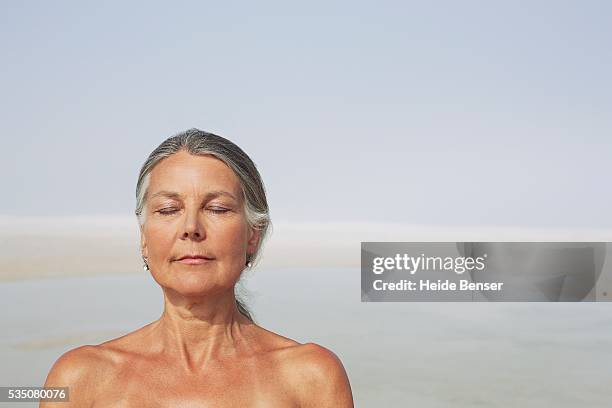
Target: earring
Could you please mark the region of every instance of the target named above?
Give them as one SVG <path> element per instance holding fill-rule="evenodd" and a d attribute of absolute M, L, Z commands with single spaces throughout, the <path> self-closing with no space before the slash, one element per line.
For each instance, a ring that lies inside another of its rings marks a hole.
<path fill-rule="evenodd" d="M 149 271 L 149 267 L 145 257 L 143 257 L 143 263 L 144 261 L 143 270 L 146 271 L 144 272 Z"/>
<path fill-rule="evenodd" d="M 248 262 L 247 263 L 247 268 L 251 268 L 252 266 L 252 262 L 250 261 Z"/>

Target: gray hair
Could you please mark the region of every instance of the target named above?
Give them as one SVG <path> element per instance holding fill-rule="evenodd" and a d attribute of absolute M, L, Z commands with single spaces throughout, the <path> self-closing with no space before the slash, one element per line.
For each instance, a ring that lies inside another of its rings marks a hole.
<path fill-rule="evenodd" d="M 255 265 L 259 258 L 262 245 L 271 227 L 271 223 L 264 184 L 257 168 L 248 155 L 239 147 L 229 140 L 217 135 L 193 128 L 166 139 L 149 156 L 140 170 L 136 188 L 136 208 L 135 212 L 140 226 L 144 226 L 146 215 L 146 198 L 151 172 L 156 165 L 164 159 L 182 150 L 194 155 L 210 155 L 222 161 L 232 169 L 239 179 L 243 196 L 244 209 L 248 225 L 252 228 L 260 231 L 261 236 L 256 249 L 252 255 L 247 257 L 247 264 Z M 244 316 L 253 321 L 252 315 L 236 294 L 236 302 L 239 310 Z"/>

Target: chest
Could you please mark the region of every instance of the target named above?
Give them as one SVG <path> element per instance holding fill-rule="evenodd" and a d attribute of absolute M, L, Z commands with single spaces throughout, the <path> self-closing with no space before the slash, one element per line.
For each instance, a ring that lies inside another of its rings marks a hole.
<path fill-rule="evenodd" d="M 296 407 L 291 391 L 275 369 L 265 364 L 227 366 L 221 365 L 215 366 L 199 374 L 179 374 L 180 370 L 162 366 L 151 366 L 134 364 L 123 368 L 96 386 L 96 396 L 93 407 L 97 408 L 110 407 L 120 408 L 143 407 L 174 407 L 178 408 L 231 407 L 271 407 Z"/>

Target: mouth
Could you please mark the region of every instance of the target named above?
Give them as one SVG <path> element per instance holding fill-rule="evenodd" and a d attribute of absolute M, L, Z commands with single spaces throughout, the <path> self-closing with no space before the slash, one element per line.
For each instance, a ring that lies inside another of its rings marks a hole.
<path fill-rule="evenodd" d="M 176 262 L 177 262 L 188 265 L 198 265 L 207 263 L 212 261 L 215 259 L 210 257 L 197 255 L 187 255 L 177 259 Z"/>

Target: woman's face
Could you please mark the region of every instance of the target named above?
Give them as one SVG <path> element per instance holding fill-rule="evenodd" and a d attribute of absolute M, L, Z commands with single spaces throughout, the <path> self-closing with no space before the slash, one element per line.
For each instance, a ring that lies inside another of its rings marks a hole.
<path fill-rule="evenodd" d="M 260 236 L 259 231 L 249 228 L 244 211 L 241 187 L 238 177 L 224 162 L 211 156 L 199 156 L 180 151 L 159 162 L 152 170 L 146 198 L 146 218 L 141 231 L 141 247 L 154 279 L 163 287 L 172 289 L 186 296 L 217 293 L 233 289 L 244 267 L 247 254 L 252 254 L 255 250 Z M 180 259 L 190 255 L 203 256 L 207 259 Z"/>

